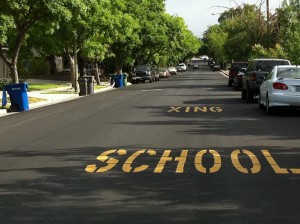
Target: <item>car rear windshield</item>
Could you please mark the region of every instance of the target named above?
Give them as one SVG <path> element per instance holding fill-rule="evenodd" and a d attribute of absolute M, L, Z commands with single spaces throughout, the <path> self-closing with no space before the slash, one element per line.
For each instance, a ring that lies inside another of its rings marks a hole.
<path fill-rule="evenodd" d="M 144 65 L 138 65 L 138 67 L 137 65 L 135 69 L 138 70 L 142 70 L 142 71 L 146 70 L 150 70 L 151 69 L 150 66 Z"/>
<path fill-rule="evenodd" d="M 260 61 L 258 62 L 256 67 L 256 71 L 271 72 L 274 66 L 279 65 L 289 65 L 289 62 L 285 60 L 279 61 L 273 60 L 275 61 Z"/>
<path fill-rule="evenodd" d="M 287 68 L 278 68 L 277 74 L 277 78 L 293 78 L 300 79 L 300 67 L 289 67 Z"/>
<path fill-rule="evenodd" d="M 249 63 L 233 63 L 231 67 L 231 70 L 238 71 L 242 68 L 247 68 L 248 64 Z"/>

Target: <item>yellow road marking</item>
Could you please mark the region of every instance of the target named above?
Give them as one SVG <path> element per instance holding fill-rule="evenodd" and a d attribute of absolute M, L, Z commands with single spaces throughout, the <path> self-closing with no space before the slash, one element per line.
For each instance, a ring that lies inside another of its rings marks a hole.
<path fill-rule="evenodd" d="M 262 168 L 257 156 L 252 152 L 246 149 L 237 149 L 232 152 L 230 156 L 232 164 L 237 171 L 246 174 L 256 174 L 260 172 Z M 209 149 L 203 149 L 196 153 L 194 160 L 194 164 L 197 171 L 204 174 L 211 173 L 216 173 L 220 171 L 222 164 L 221 155 L 215 150 Z M 114 168 L 120 161 L 112 156 L 125 156 L 128 152 L 124 149 L 111 149 L 101 153 L 96 159 L 101 162 L 101 167 L 97 167 L 97 164 L 86 165 L 85 172 L 90 173 L 104 173 Z M 157 151 L 150 149 L 143 149 L 132 153 L 127 158 L 122 166 L 122 170 L 127 173 L 136 173 L 145 171 L 149 168 L 150 164 L 137 163 L 138 160 L 142 161 L 143 156 L 153 156 L 157 155 Z M 177 164 L 175 172 L 178 173 L 184 173 L 187 159 L 189 153 L 189 149 L 182 150 L 180 155 L 175 157 L 171 156 L 172 150 L 168 149 L 169 150 L 164 150 L 153 172 L 156 173 L 162 173 L 164 170 L 167 163 L 175 162 Z M 268 150 L 265 149 L 260 151 L 276 174 L 300 174 L 300 168 L 286 168 L 280 167 Z M 211 168 L 203 166 L 203 159 L 206 154 L 211 154 L 214 160 Z M 252 167 L 245 167 L 241 162 L 241 157 L 243 156 L 249 158 L 252 164 Z"/>

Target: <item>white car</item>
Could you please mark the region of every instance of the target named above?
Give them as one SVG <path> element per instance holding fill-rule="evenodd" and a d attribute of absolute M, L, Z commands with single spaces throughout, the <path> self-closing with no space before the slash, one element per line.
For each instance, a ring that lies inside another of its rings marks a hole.
<path fill-rule="evenodd" d="M 193 69 L 199 69 L 199 64 L 193 64 Z"/>
<path fill-rule="evenodd" d="M 169 70 L 170 75 L 177 75 L 177 69 L 174 67 L 168 67 L 168 72 Z"/>
<path fill-rule="evenodd" d="M 159 77 L 161 78 L 165 78 L 170 77 L 170 73 L 169 73 L 168 69 L 164 68 L 159 68 Z"/>
<path fill-rule="evenodd" d="M 300 67 L 293 65 L 281 65 L 279 66 L 275 66 L 272 71 L 268 74 L 263 82 L 260 87 L 259 98 L 259 107 L 263 108 L 265 107 L 268 114 L 271 114 L 276 108 L 285 107 L 300 107 Z"/>
<path fill-rule="evenodd" d="M 178 66 L 178 70 L 185 71 L 186 71 L 187 67 L 185 63 L 182 63 L 178 64 L 177 68 Z"/>

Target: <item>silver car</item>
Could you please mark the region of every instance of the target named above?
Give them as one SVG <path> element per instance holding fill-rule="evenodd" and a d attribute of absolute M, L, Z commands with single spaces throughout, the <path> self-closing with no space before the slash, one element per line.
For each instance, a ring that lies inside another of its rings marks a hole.
<path fill-rule="evenodd" d="M 282 65 L 278 66 L 275 66 L 271 72 L 267 75 L 260 87 L 259 98 L 259 107 L 263 108 L 265 107 L 268 114 L 271 114 L 276 108 L 283 107 L 300 107 L 300 67 L 293 65 Z"/>

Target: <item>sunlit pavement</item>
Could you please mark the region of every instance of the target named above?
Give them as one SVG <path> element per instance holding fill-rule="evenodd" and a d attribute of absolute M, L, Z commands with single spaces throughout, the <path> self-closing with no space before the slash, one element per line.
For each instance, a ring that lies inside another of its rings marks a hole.
<path fill-rule="evenodd" d="M 79 94 L 74 92 L 75 91 L 71 87 L 71 83 L 62 81 L 42 80 L 29 80 L 28 84 L 29 83 L 44 83 L 42 82 L 49 83 L 57 83 L 69 85 L 70 87 L 63 87 L 41 91 L 28 91 L 27 93 L 29 98 L 36 98 L 41 99 L 41 101 L 29 104 L 29 110 L 50 105 L 67 101 L 74 100 L 84 97 L 88 96 L 90 95 L 83 96 L 79 96 Z M 103 88 L 94 90 L 94 94 L 97 94 L 115 89 L 107 83 L 101 83 L 101 86 L 105 86 Z M 4 109 L 0 109 L 0 117 L 10 115 L 19 112 L 13 112 L 9 113 Z M 4 92 L 0 91 L 0 98 L 2 104 L 2 99 L 3 93 Z M 63 92 L 60 95 L 59 91 Z M 65 93 L 69 91 L 71 92 L 69 93 Z"/>

